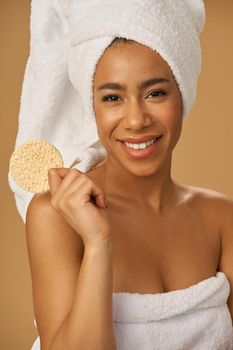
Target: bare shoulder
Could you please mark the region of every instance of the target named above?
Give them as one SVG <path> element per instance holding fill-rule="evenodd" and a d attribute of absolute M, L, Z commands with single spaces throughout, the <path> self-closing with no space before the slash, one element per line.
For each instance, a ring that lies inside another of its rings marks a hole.
<path fill-rule="evenodd" d="M 219 264 L 219 271 L 222 271 L 226 276 L 229 282 L 230 286 L 230 293 L 227 302 L 231 317 L 233 322 L 233 199 L 230 197 L 220 192 L 209 189 L 197 187 L 187 186 L 182 186 L 190 198 L 191 203 L 194 203 L 194 207 L 199 207 L 206 217 L 208 217 L 211 221 L 211 223 L 218 225 L 220 231 L 221 243 L 221 252 Z"/>
<path fill-rule="evenodd" d="M 82 261 L 84 248 L 81 237 L 71 228 L 53 208 L 50 204 L 50 191 L 34 195 L 28 207 L 26 218 L 26 234 L 27 248 L 31 273 L 34 309 L 37 326 L 41 341 L 42 348 L 48 348 L 55 334 L 67 315 L 71 307 L 73 300 L 73 296 L 77 283 L 77 279 Z"/>
<path fill-rule="evenodd" d="M 181 184 L 177 184 L 180 191 L 182 193 L 183 203 L 190 208 L 191 208 L 192 212 L 196 214 L 198 218 L 202 219 L 208 226 L 214 228 L 218 231 L 222 246 L 226 240 L 232 240 L 232 246 L 233 244 L 233 199 L 229 196 L 221 192 L 212 189 L 194 186 L 190 186 Z M 233 255 L 233 246 L 232 248 L 232 257 Z"/>
<path fill-rule="evenodd" d="M 47 192 L 38 193 L 33 196 L 29 204 L 26 215 L 26 231 L 28 235 L 35 236 L 34 231 L 46 229 L 46 233 L 47 237 L 50 236 L 50 240 L 52 237 L 56 238 L 63 236 L 64 239 L 72 240 L 73 245 L 76 240 L 76 245 L 79 249 L 84 250 L 83 242 L 81 238 L 72 228 L 55 210 L 51 205 L 51 198 L 50 191 L 45 191 Z M 42 231 L 40 235 L 42 238 Z"/>
<path fill-rule="evenodd" d="M 200 210 L 213 216 L 213 214 L 220 223 L 223 219 L 224 223 L 227 218 L 232 219 L 233 211 L 233 198 L 221 192 L 212 189 L 194 186 L 190 186 L 181 184 L 183 185 L 179 185 L 185 195 L 187 202 L 196 207 Z"/>
<path fill-rule="evenodd" d="M 54 210 L 50 204 L 50 198 L 51 200 L 50 191 L 40 193 L 36 193 L 32 198 L 28 206 L 26 216 L 26 227 L 28 223 L 37 222 L 40 215 L 45 215 L 45 219 L 48 219 L 48 215 L 51 214 L 53 215 Z"/>

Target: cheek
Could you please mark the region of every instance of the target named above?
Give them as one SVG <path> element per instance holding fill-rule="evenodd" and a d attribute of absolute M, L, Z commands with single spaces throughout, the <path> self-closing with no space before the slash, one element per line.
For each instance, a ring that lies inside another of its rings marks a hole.
<path fill-rule="evenodd" d="M 108 138 L 112 137 L 111 136 L 112 131 L 114 128 L 113 118 L 111 118 L 111 116 L 109 112 L 108 112 L 103 108 L 102 108 L 97 104 L 95 107 L 95 117 L 97 128 L 98 134 L 101 142 L 104 146 L 108 142 Z"/>
<path fill-rule="evenodd" d="M 161 122 L 166 130 L 167 134 L 169 135 L 169 139 L 175 140 L 174 141 L 174 142 L 178 141 L 182 128 L 182 106 L 179 99 L 175 99 L 170 101 L 162 108 L 161 107 L 161 112 L 160 116 L 161 118 Z"/>
<path fill-rule="evenodd" d="M 103 124 L 102 120 L 103 118 L 103 114 L 101 110 L 100 105 L 94 101 L 93 108 L 94 106 L 94 111 L 96 124 L 97 128 L 98 135 L 101 142 L 102 144 L 103 132 L 103 128 L 102 124 Z"/>
<path fill-rule="evenodd" d="M 182 115 L 180 107 L 177 103 L 173 103 L 172 101 L 166 104 L 166 106 L 163 106 L 161 109 L 161 117 L 164 123 L 168 129 L 174 128 L 176 124 L 180 124 L 181 118 L 182 120 Z"/>

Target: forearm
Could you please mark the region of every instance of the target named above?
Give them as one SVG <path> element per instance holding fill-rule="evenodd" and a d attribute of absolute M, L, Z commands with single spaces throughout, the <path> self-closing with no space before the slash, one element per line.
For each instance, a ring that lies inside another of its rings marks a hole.
<path fill-rule="evenodd" d="M 50 347 L 50 350 L 116 350 L 112 319 L 112 241 L 107 241 L 94 246 L 86 247 L 77 283 L 76 291 L 71 309 L 67 317 L 59 329 Z"/>

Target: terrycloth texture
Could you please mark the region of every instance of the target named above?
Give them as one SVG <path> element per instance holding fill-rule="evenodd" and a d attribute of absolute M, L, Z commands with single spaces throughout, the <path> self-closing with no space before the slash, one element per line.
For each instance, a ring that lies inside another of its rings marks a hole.
<path fill-rule="evenodd" d="M 93 119 L 91 82 L 96 65 L 106 46 L 107 38 L 111 42 L 114 37 L 119 36 L 134 40 L 149 47 L 158 52 L 169 65 L 176 79 L 180 89 L 183 101 L 183 117 L 189 113 L 195 99 L 197 79 L 199 75 L 201 63 L 201 56 L 199 40 L 199 34 L 203 29 L 205 14 L 203 1 L 197 0 L 135 0 L 127 2 L 127 7 L 124 0 L 117 0 L 117 7 L 114 0 L 81 0 L 72 2 L 69 18 L 69 31 L 71 48 L 69 58 L 69 73 L 71 81 L 79 92 L 84 103 L 87 108 L 87 113 L 91 113 Z"/>
<path fill-rule="evenodd" d="M 230 292 L 230 286 L 225 274 L 221 272 L 217 272 L 216 276 L 211 277 L 196 284 L 188 288 L 161 294 L 136 294 L 118 293 L 113 295 L 113 317 L 115 333 L 117 341 L 117 350 L 208 350 L 233 350 L 233 331 L 230 313 L 226 303 Z"/>
<path fill-rule="evenodd" d="M 165 293 L 148 294 L 128 293 L 113 293 L 113 323 L 117 346 L 117 350 L 233 350 L 233 331 L 230 313 L 226 303 L 230 292 L 230 286 L 226 276 L 223 272 L 217 272 L 216 275 L 202 281 L 188 288 Z M 40 350 L 40 341 L 38 336 L 31 350 Z"/>
<path fill-rule="evenodd" d="M 32 0 L 31 17 L 31 28 L 30 55 L 27 63 L 22 90 L 18 130 L 15 147 L 19 146 L 24 142 L 34 139 L 43 139 L 53 144 L 58 148 L 62 155 L 65 167 L 69 167 L 77 159 L 82 161 L 76 167 L 84 173 L 103 160 L 107 152 L 99 141 L 93 108 L 92 83 L 95 67 L 104 51 L 116 36 L 120 36 L 132 39 L 157 51 L 167 62 L 171 68 L 179 86 L 183 102 L 183 118 L 189 113 L 195 99 L 196 85 L 201 65 L 201 57 L 199 41 L 199 35 L 203 28 L 205 17 L 204 5 L 202 0 L 133 0 L 129 1 L 121 0 L 115 1 L 108 0 Z M 25 223 L 27 208 L 33 194 L 19 187 L 8 173 L 9 186 L 14 193 L 18 211 Z M 85 155 L 90 146 L 93 150 L 94 155 L 89 152 L 90 158 Z"/>

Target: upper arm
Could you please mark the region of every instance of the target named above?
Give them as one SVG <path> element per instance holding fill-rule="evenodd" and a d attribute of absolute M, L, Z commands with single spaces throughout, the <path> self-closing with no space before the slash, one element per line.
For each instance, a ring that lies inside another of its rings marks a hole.
<path fill-rule="evenodd" d="M 218 214 L 222 223 L 221 241 L 221 255 L 219 267 L 220 271 L 224 272 L 228 279 L 230 284 L 230 294 L 227 302 L 232 319 L 233 321 L 233 200 L 229 199 L 225 199 L 221 205 L 221 211 L 218 212 Z"/>
<path fill-rule="evenodd" d="M 50 203 L 50 191 L 44 193 L 35 195 L 32 199 L 28 207 L 26 219 L 26 234 L 28 255 L 31 273 L 34 311 L 41 343 L 44 349 L 48 347 L 62 323 L 68 314 L 72 304 L 77 283 L 77 279 L 81 265 L 84 249 L 83 241 L 79 235 L 62 218 L 52 207 Z"/>

